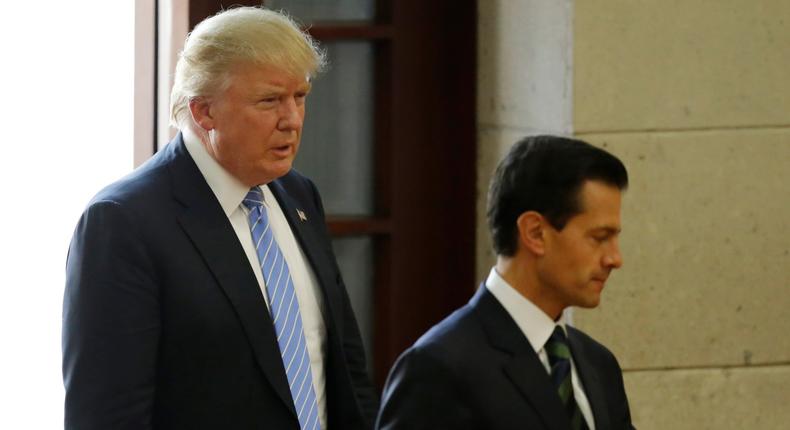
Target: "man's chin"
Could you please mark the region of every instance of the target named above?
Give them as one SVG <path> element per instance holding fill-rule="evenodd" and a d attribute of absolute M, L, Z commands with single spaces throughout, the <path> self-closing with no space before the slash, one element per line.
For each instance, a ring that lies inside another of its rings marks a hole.
<path fill-rule="evenodd" d="M 261 170 L 268 176 L 274 179 L 287 175 L 291 171 L 292 167 L 293 157 L 266 163 L 266 166 Z"/>
<path fill-rule="evenodd" d="M 249 172 L 249 176 L 245 177 L 239 177 L 240 180 L 246 184 L 252 186 L 269 184 L 268 183 L 286 175 L 289 173 L 292 167 L 291 162 L 281 166 L 276 166 L 268 163 L 266 167 Z"/>
<path fill-rule="evenodd" d="M 582 308 L 590 309 L 595 308 L 600 304 L 600 294 L 594 294 L 596 295 L 591 295 L 583 298 L 577 302 L 575 306 Z"/>

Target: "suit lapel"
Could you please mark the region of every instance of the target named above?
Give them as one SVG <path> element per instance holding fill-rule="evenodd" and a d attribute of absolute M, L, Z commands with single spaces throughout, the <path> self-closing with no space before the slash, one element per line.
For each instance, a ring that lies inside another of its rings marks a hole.
<path fill-rule="evenodd" d="M 296 415 L 291 394 L 277 345 L 273 324 L 257 281 L 249 266 L 246 256 L 229 221 L 208 185 L 187 151 L 179 134 L 167 150 L 173 152 L 173 162 L 169 165 L 172 177 L 175 198 L 184 205 L 184 210 L 178 217 L 178 221 L 201 255 L 204 261 L 236 311 L 251 345 L 259 365 L 286 407 Z"/>
<path fill-rule="evenodd" d="M 507 312 L 485 286 L 481 286 L 472 302 L 472 306 L 476 308 L 485 331 L 492 346 L 511 355 L 504 363 L 503 369 L 508 378 L 524 396 L 527 401 L 541 418 L 546 428 L 556 430 L 565 430 L 570 428 L 570 423 L 558 395 L 554 390 L 548 374 L 526 338 Z"/>
<path fill-rule="evenodd" d="M 325 240 L 321 240 L 313 224 L 317 222 L 323 223 L 325 220 L 312 216 L 305 216 L 304 206 L 299 204 L 284 188 L 279 181 L 269 182 L 269 187 L 279 204 L 301 248 L 315 273 L 324 297 L 326 312 L 325 319 L 328 323 L 334 320 L 334 311 L 341 308 L 341 298 L 336 289 L 329 287 L 336 284 L 336 280 L 333 275 L 332 264 L 324 249 Z"/>
<path fill-rule="evenodd" d="M 598 371 L 594 365 L 588 360 L 588 356 L 577 332 L 572 327 L 568 327 L 568 340 L 572 355 L 587 398 L 593 413 L 596 429 L 605 429 L 610 428 L 610 422 L 608 412 L 608 407 L 601 383 L 601 379 Z"/>

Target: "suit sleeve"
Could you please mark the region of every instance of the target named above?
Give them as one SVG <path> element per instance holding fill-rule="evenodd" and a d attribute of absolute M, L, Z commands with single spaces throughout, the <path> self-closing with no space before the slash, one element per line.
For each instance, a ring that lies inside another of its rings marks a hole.
<path fill-rule="evenodd" d="M 344 285 L 340 279 L 343 292 L 344 309 L 343 316 L 344 321 L 343 346 L 346 356 L 346 362 L 357 401 L 366 423 L 366 428 L 372 428 L 379 406 L 379 401 L 369 377 L 367 370 L 364 347 L 357 323 Z"/>
<path fill-rule="evenodd" d="M 376 428 L 382 430 L 435 430 L 448 429 L 460 430 L 473 428 L 472 412 L 464 398 L 464 390 L 458 388 L 451 371 L 437 359 L 418 348 L 410 348 L 398 359 L 390 373 L 383 393 L 382 406 L 377 419 Z"/>
<path fill-rule="evenodd" d="M 621 428 L 625 430 L 636 430 L 632 423 L 629 404 L 625 390 L 621 367 L 615 357 L 611 355 L 612 364 L 615 369 L 616 380 L 615 387 L 617 395 L 618 403 L 613 410 L 616 411 L 616 415 L 612 417 L 615 428 Z"/>
<path fill-rule="evenodd" d="M 64 385 L 66 390 L 65 429 L 151 429 L 155 381 L 155 368 L 160 327 L 158 289 L 153 277 L 153 266 L 140 234 L 128 213 L 116 202 L 103 201 L 94 204 L 83 214 L 74 233 L 67 260 L 62 336 Z"/>
<path fill-rule="evenodd" d="M 345 359 L 355 396 L 365 422 L 365 428 L 372 428 L 379 406 L 379 401 L 367 371 L 364 346 L 359 329 L 342 276 L 338 275 L 336 281 L 342 296 L 343 307 L 341 315 L 343 333 L 341 334 Z M 307 179 L 313 198 L 314 203 L 321 217 L 322 221 L 326 219 L 319 192 L 311 181 Z M 330 247 L 330 252 L 338 274 L 340 274 L 334 255 Z"/>

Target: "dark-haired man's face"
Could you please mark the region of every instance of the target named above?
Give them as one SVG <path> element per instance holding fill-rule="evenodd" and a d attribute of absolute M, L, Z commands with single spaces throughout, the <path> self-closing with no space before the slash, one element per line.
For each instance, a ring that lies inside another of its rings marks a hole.
<path fill-rule="evenodd" d="M 581 212 L 570 219 L 563 229 L 559 231 L 549 226 L 545 231 L 545 252 L 537 266 L 537 274 L 544 292 L 560 310 L 571 305 L 588 308 L 598 306 L 600 299 L 600 295 L 606 281 L 612 270 L 622 266 L 622 257 L 619 249 L 618 238 L 621 227 L 620 218 L 621 192 L 618 188 L 599 181 L 588 181 L 583 184 L 579 194 Z"/>

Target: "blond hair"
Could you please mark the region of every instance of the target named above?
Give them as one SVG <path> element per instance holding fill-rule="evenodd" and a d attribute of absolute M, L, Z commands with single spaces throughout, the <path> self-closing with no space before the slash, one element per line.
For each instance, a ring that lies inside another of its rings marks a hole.
<path fill-rule="evenodd" d="M 222 11 L 198 24 L 188 36 L 177 63 L 170 103 L 170 121 L 173 126 L 182 128 L 192 123 L 188 103 L 194 97 L 216 95 L 228 87 L 230 69 L 241 64 L 252 64 L 264 66 L 273 66 L 295 76 L 313 77 L 322 70 L 326 62 L 325 55 L 312 37 L 301 31 L 298 25 L 289 17 L 281 13 L 259 7 L 237 7 Z"/>

